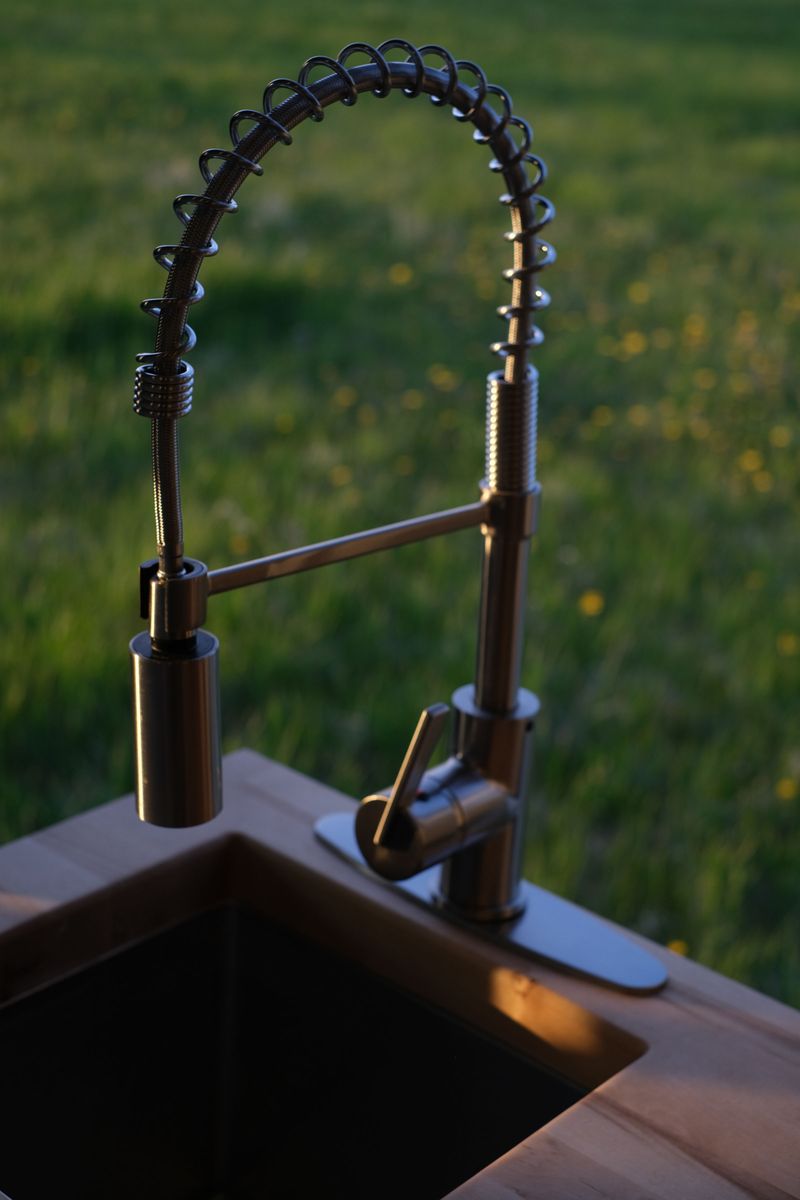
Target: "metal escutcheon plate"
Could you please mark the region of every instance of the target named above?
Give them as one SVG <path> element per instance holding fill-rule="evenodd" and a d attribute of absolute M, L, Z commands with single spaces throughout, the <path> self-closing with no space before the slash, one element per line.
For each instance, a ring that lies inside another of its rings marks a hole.
<path fill-rule="evenodd" d="M 457 925 L 528 958 L 542 961 L 598 983 L 630 993 L 644 995 L 659 991 L 668 980 L 666 969 L 660 961 L 598 917 L 555 895 L 526 881 L 522 883 L 526 904 L 524 914 L 508 922 L 486 925 L 463 920 L 437 903 L 439 867 L 433 867 L 406 881 L 390 883 L 375 875 L 365 863 L 355 839 L 353 814 L 337 813 L 320 818 L 314 826 L 315 835 L 326 846 L 377 882 L 399 890 L 411 899 Z"/>

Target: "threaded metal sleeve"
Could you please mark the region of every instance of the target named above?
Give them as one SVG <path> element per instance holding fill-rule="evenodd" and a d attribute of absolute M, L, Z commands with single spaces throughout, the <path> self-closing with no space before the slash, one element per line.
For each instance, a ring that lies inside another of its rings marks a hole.
<path fill-rule="evenodd" d="M 503 370 L 490 373 L 487 380 L 486 440 L 486 483 L 494 490 L 506 492 L 530 492 L 536 483 L 536 450 L 538 383 L 538 372 L 529 365 L 523 379 L 516 384 L 505 380 Z"/>

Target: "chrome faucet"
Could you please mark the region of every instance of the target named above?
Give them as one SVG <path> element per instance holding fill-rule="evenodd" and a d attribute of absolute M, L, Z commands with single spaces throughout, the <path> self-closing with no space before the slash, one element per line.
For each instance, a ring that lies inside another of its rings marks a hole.
<path fill-rule="evenodd" d="M 199 160 L 206 191 L 177 197 L 173 208 L 185 227 L 180 244 L 156 247 L 155 258 L 169 273 L 164 295 L 141 306 L 159 320 L 154 352 L 139 356 L 133 408 L 151 421 L 158 556 L 140 567 L 142 615 L 150 627 L 131 641 L 138 811 L 142 819 L 166 826 L 190 825 L 212 818 L 221 808 L 217 639 L 203 629 L 209 596 L 457 530 L 481 527 L 484 549 L 475 683 L 455 691 L 451 755 L 441 766 L 427 767 L 447 718 L 446 704 L 425 707 L 392 788 L 366 795 L 355 815 L 338 813 L 317 823 L 316 834 L 333 849 L 437 908 L 456 921 L 512 942 L 517 948 L 632 991 L 654 991 L 666 980 L 661 964 L 595 918 L 522 880 L 527 785 L 537 698 L 520 686 L 527 565 L 540 492 L 536 477 L 537 374 L 527 355 L 542 339 L 533 315 L 550 300 L 537 283 L 538 273 L 555 259 L 554 251 L 538 234 L 553 217 L 553 206 L 537 191 L 547 176 L 543 162 L 531 152 L 532 129 L 512 112 L 511 98 L 470 61 L 457 61 L 442 47 L 392 40 L 377 47 L 352 42 L 334 59 L 316 55 L 305 62 L 297 80 L 275 79 L 265 90 L 262 110 L 242 109 L 230 121 L 232 149 L 206 150 Z M 511 303 L 498 311 L 508 323 L 507 339 L 492 346 L 504 365 L 487 378 L 486 475 L 475 503 L 215 570 L 184 556 L 176 421 L 191 409 L 193 370 L 182 356 L 196 344 L 186 313 L 203 295 L 197 276 L 203 260 L 218 251 L 213 235 L 223 215 L 236 210 L 235 193 L 249 174 L 262 174 L 260 160 L 274 145 L 291 143 L 291 130 L 308 117 L 319 122 L 330 104 L 352 106 L 363 92 L 383 98 L 396 88 L 412 99 L 426 92 L 435 106 L 450 107 L 457 120 L 475 125 L 474 139 L 492 151 L 491 170 L 503 174 L 508 191 L 501 198 L 512 216 Z M 369 61 L 347 66 L 354 54 Z"/>

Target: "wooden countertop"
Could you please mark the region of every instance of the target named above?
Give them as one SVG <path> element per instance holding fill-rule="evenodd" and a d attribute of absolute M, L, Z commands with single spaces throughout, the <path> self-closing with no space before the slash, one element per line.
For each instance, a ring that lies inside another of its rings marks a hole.
<path fill-rule="evenodd" d="M 453 927 L 340 861 L 312 837 L 315 817 L 352 806 L 352 800 L 247 750 L 225 761 L 225 812 L 209 826 L 173 832 L 139 824 L 130 797 L 114 802 L 0 849 L 0 1002 L 7 1002 L 114 950 L 230 896 L 249 902 L 365 965 L 595 1090 L 451 1194 L 461 1200 L 731 1200 L 800 1198 L 800 1013 L 640 938 L 636 939 L 669 965 L 670 981 L 660 995 L 634 998 L 524 960 Z"/>

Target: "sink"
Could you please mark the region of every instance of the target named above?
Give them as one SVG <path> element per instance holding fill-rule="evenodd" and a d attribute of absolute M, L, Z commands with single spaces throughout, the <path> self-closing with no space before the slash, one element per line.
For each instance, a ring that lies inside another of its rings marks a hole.
<path fill-rule="evenodd" d="M 141 941 L 4 1007 L 0 1013 L 0 1054 L 4 1080 L 0 1119 L 3 1136 L 0 1187 L 13 1200 L 240 1200 L 319 1195 L 423 1199 L 443 1196 L 579 1099 L 585 1091 L 437 1008 L 239 903 L 228 902 Z"/>
<path fill-rule="evenodd" d="M 225 759 L 228 804 L 215 822 L 187 830 L 165 830 L 140 824 L 127 797 L 0 848 L 0 1200 L 250 1200 L 317 1195 L 422 1200 L 446 1195 L 640 1058 L 648 1046 L 628 1028 L 632 1001 L 622 996 L 622 1024 L 596 1011 L 603 997 L 584 981 L 563 989 L 560 977 L 445 921 L 346 864 L 317 841 L 311 829 L 323 814 L 341 811 L 343 796 L 247 750 Z"/>
<path fill-rule="evenodd" d="M 747 1194 L 793 1195 L 800 1172 L 797 1013 L 685 960 L 675 960 L 667 989 L 644 1000 L 526 958 L 447 922 L 327 851 L 313 835 L 314 824 L 347 803 L 339 793 L 245 749 L 225 759 L 226 809 L 214 822 L 191 830 L 167 831 L 137 823 L 130 797 L 115 801 L 0 848 L 0 1200 L 244 1200 L 318 1195 L 420 1198 L 455 1194 L 470 1198 L 643 1194 L 729 1196 L 733 1180 Z"/>

